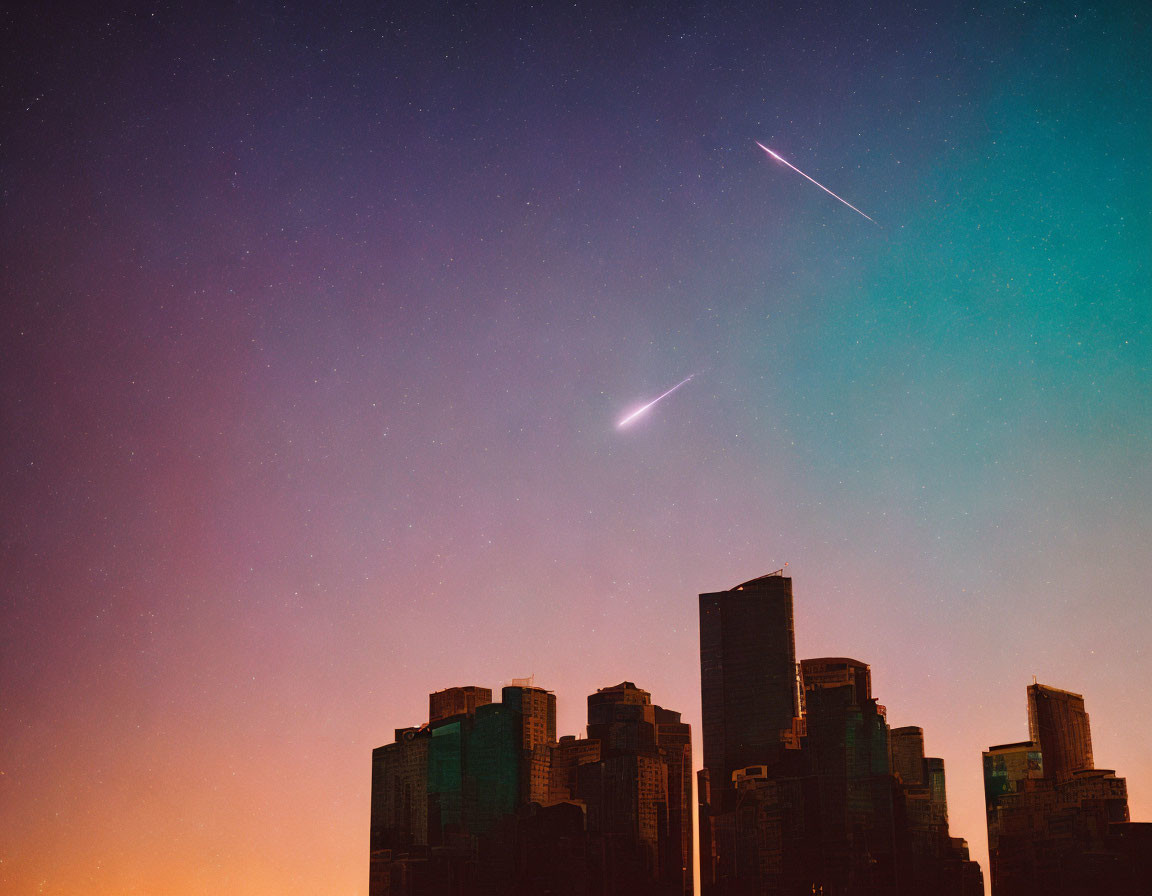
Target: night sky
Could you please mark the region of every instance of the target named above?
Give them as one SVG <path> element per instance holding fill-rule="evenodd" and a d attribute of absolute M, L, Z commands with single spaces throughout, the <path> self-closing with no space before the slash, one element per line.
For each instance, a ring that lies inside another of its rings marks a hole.
<path fill-rule="evenodd" d="M 0 889 L 10 894 L 366 894 L 371 749 L 426 718 L 429 690 L 529 677 L 558 694 L 560 733 L 582 732 L 587 693 L 629 679 L 687 718 L 700 751 L 697 596 L 784 566 L 794 578 L 797 654 L 866 660 L 892 726 L 922 725 L 928 753 L 946 759 L 952 827 L 987 869 L 980 750 L 1027 737 L 1025 687 L 1034 679 L 1086 695 L 1097 765 L 1127 776 L 1133 820 L 1152 821 L 1152 165 L 1152 8 L 1146 3 L 854 4 L 425 4 L 240 4 L 95 13 L 57 4 L 0 13 L 0 286 Z M 757 148 L 759 140 L 876 220 L 872 224 Z M 623 430 L 616 422 L 691 374 L 694 378 Z"/>

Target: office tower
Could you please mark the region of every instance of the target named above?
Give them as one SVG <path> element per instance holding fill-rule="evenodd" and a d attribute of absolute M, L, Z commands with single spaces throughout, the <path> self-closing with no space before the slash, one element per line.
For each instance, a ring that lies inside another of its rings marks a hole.
<path fill-rule="evenodd" d="M 691 894 L 692 890 L 691 814 L 690 810 L 691 738 L 689 725 L 680 721 L 680 714 L 652 704 L 649 693 L 628 682 L 600 690 L 588 697 L 588 739 L 601 744 L 601 758 L 578 765 L 576 795 L 588 808 L 588 835 L 603 863 L 603 880 L 611 893 Z"/>
<path fill-rule="evenodd" d="M 455 715 L 447 719 L 439 719 L 431 729 L 431 739 L 429 747 L 427 789 L 429 824 L 429 845 L 434 846 L 445 846 L 463 842 L 461 838 L 466 834 L 464 792 L 465 740 L 471 728 L 472 715 Z"/>
<path fill-rule="evenodd" d="M 801 661 L 806 724 L 804 745 L 805 767 L 815 780 L 814 793 L 819 823 L 816 865 L 810 875 L 813 884 L 829 893 L 893 893 L 896 883 L 892 793 L 889 765 L 888 731 L 883 708 L 871 697 L 870 669 L 866 663 L 846 658 L 820 658 Z"/>
<path fill-rule="evenodd" d="M 936 757 L 926 757 L 924 761 L 925 781 L 929 793 L 931 822 L 934 826 L 941 827 L 946 832 L 948 828 L 948 817 L 944 760 Z"/>
<path fill-rule="evenodd" d="M 646 752 L 655 750 L 655 710 L 648 692 L 638 689 L 632 682 L 624 682 L 616 686 L 601 689 L 587 698 L 588 712 L 588 737 L 601 742 L 606 755 L 617 752 Z"/>
<path fill-rule="evenodd" d="M 1044 774 L 1057 782 L 1069 779 L 1076 770 L 1094 767 L 1089 719 L 1082 695 L 1035 683 L 1027 687 L 1029 734 L 1030 740 L 1037 743 L 1044 758 Z"/>
<path fill-rule="evenodd" d="M 489 834 L 502 819 L 513 814 L 518 806 L 528 801 L 522 790 L 524 757 L 522 746 L 522 718 L 516 708 L 500 703 L 492 703 L 478 707 L 465 740 L 465 825 L 468 833 L 478 835 Z"/>
<path fill-rule="evenodd" d="M 792 580 L 778 572 L 746 582 L 727 591 L 699 595 L 704 762 L 714 799 L 731 791 L 732 775 L 736 770 L 755 765 L 778 766 L 785 743 L 793 746 L 800 711 L 794 640 Z"/>
<path fill-rule="evenodd" d="M 925 762 L 921 729 L 899 729 L 894 747 L 903 775 L 893 775 L 886 712 L 872 695 L 870 666 L 852 658 L 828 657 L 795 662 L 792 584 L 780 571 L 723 592 L 700 594 L 702 708 L 704 725 L 704 768 L 699 774 L 700 874 L 704 896 L 788 896 L 817 893 L 857 896 L 979 896 L 983 886 L 979 865 L 969 860 L 965 841 L 949 837 L 942 762 Z"/>
<path fill-rule="evenodd" d="M 909 787 L 922 785 L 924 781 L 924 740 L 922 728 L 915 726 L 906 726 L 890 730 L 889 736 L 892 772 L 900 777 L 902 783 Z"/>
<path fill-rule="evenodd" d="M 977 862 L 971 861 L 966 840 L 951 836 L 948 819 L 945 762 L 939 757 L 923 757 L 923 735 L 919 727 L 910 726 L 893 730 L 892 754 L 901 753 L 904 772 L 892 775 L 897 872 L 900 894 L 932 893 L 941 896 L 966 896 L 983 893 L 983 875 Z M 919 775 L 915 767 L 919 759 Z"/>
<path fill-rule="evenodd" d="M 556 696 L 525 681 L 514 681 L 494 704 L 487 688 L 453 688 L 430 695 L 431 724 L 396 730 L 396 742 L 373 750 L 369 896 L 597 896 L 690 896 L 692 891 L 691 730 L 678 713 L 653 704 L 649 694 L 628 681 L 589 696 L 589 739 L 566 737 L 555 743 Z M 530 772 L 539 757 L 544 757 L 539 776 Z"/>
<path fill-rule="evenodd" d="M 1090 727 L 1082 696 L 1035 683 L 1027 687 L 1030 740 L 992 747 L 983 753 L 983 763 L 992 887 L 993 896 L 1074 896 L 1134 892 L 1152 880 L 1152 858 L 1131 846 L 1142 841 L 1141 826 L 1129 823 L 1126 782 L 1111 770 L 1093 768 Z"/>
<path fill-rule="evenodd" d="M 396 729 L 394 743 L 374 749 L 372 753 L 372 778 L 370 832 L 370 892 L 385 892 L 388 865 L 394 853 L 399 853 L 426 846 L 428 842 L 427 768 L 431 733 L 427 727 Z"/>
<path fill-rule="evenodd" d="M 760 786 L 760 780 L 774 782 L 803 775 L 797 753 L 804 725 L 800 719 L 802 697 L 794 643 L 792 580 L 778 571 L 724 591 L 699 594 L 701 682 L 704 768 L 698 775 L 700 874 L 704 894 L 735 892 L 766 875 L 775 883 L 791 879 L 801 858 L 799 851 L 784 849 L 781 838 L 798 829 L 779 826 L 781 818 L 795 820 L 807 811 L 798 798 L 803 786 Z M 748 825 L 767 824 L 765 836 L 776 836 L 772 843 L 757 841 Z M 781 855 L 788 868 L 768 872 L 769 859 L 759 856 Z M 758 775 L 740 777 L 749 781 L 741 791 L 736 788 L 736 773 L 755 767 Z M 741 818 L 743 826 L 738 830 L 737 804 L 750 807 Z"/>
<path fill-rule="evenodd" d="M 492 693 L 490 689 L 472 686 L 450 688 L 429 694 L 429 724 L 433 725 L 442 720 L 459 715 L 473 715 L 477 707 L 492 703 Z"/>
<path fill-rule="evenodd" d="M 692 794 L 693 763 L 690 725 L 681 721 L 682 714 L 656 706 L 656 741 L 667 767 L 668 789 L 668 846 L 665 852 L 669 880 L 675 880 L 678 874 L 681 881 L 681 892 L 692 895 L 694 882 L 693 816 L 694 808 Z"/>
<path fill-rule="evenodd" d="M 513 684 L 502 687 L 502 703 L 511 707 L 520 713 L 523 719 L 522 744 L 524 749 L 529 750 L 538 745 L 556 744 L 556 698 L 554 693 L 543 688 L 533 686 L 530 679 L 513 679 Z"/>
<path fill-rule="evenodd" d="M 502 688 L 502 703 L 519 712 L 522 721 L 521 746 L 523 752 L 521 789 L 526 802 L 549 803 L 550 783 L 551 747 L 556 743 L 556 697 L 552 692 L 533 686 L 530 679 L 513 679 L 513 684 Z"/>
<path fill-rule="evenodd" d="M 578 767 L 584 764 L 598 761 L 602 758 L 600 741 L 592 739 L 578 739 L 572 735 L 564 735 L 551 750 L 549 804 L 577 799 Z"/>
<path fill-rule="evenodd" d="M 503 892 L 501 887 L 514 876 L 516 842 L 512 819 L 524 803 L 524 722 L 517 704 L 491 703 L 491 690 L 472 686 L 452 688 L 429 695 L 430 723 L 415 728 L 397 729 L 395 743 L 373 750 L 370 885 L 370 896 L 403 896 Z"/>
<path fill-rule="evenodd" d="M 1001 796 L 1014 793 L 1026 786 L 1027 781 L 1043 780 L 1043 758 L 1038 745 L 1031 740 L 989 747 L 982 755 L 983 775 L 987 811 L 990 818 L 989 833 L 993 832 L 991 815 L 999 805 Z"/>

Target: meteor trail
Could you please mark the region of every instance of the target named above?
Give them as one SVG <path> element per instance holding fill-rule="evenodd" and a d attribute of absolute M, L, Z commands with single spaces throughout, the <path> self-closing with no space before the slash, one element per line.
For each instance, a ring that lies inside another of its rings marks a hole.
<path fill-rule="evenodd" d="M 851 204 L 790 163 L 772 150 L 755 140 L 756 144 L 771 156 L 784 164 L 854 211 L 874 224 L 878 223 L 873 219 Z"/>
<path fill-rule="evenodd" d="M 672 393 L 691 380 L 695 375 L 694 373 L 653 400 L 628 415 L 617 423 L 617 428 L 622 428 L 636 418 L 643 414 L 658 402 Z"/>

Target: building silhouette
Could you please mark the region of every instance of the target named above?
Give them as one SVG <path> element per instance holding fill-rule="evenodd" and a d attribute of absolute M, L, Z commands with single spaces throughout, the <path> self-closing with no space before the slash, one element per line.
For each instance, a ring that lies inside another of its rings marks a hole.
<path fill-rule="evenodd" d="M 1093 768 L 1093 759 L 1089 718 L 1086 710 L 1083 696 L 1036 683 L 1027 687 L 1029 739 L 1037 744 L 1045 758 L 1045 775 L 1060 782 L 1069 779 L 1077 770 Z"/>
<path fill-rule="evenodd" d="M 502 702 L 520 714 L 521 720 L 521 773 L 523 777 L 521 791 L 529 802 L 548 804 L 551 782 L 550 750 L 556 742 L 556 696 L 551 692 L 532 685 L 531 680 L 514 679 L 513 684 L 502 688 Z"/>
<path fill-rule="evenodd" d="M 900 778 L 901 783 L 909 787 L 924 785 L 924 739 L 923 730 L 916 726 L 906 726 L 889 730 L 889 736 L 892 772 Z"/>
<path fill-rule="evenodd" d="M 795 661 L 792 581 L 782 570 L 724 591 L 700 594 L 701 676 L 705 768 L 699 774 L 701 880 L 704 896 L 809 896 L 909 896 L 930 893 L 959 896 L 982 895 L 983 881 L 978 865 L 969 859 L 966 842 L 949 836 L 943 762 L 923 756 L 923 731 L 899 728 L 894 750 L 900 771 L 894 772 L 893 744 L 884 709 L 872 695 L 870 667 L 858 660 L 841 656 Z"/>
<path fill-rule="evenodd" d="M 700 595 L 701 689 L 705 771 L 712 782 L 728 783 L 736 770 L 759 764 L 776 765 L 784 761 L 784 749 L 795 746 L 795 729 L 800 717 L 800 688 L 795 653 L 791 579 L 775 573 L 748 581 L 728 591 Z"/>
<path fill-rule="evenodd" d="M 1125 780 L 1111 770 L 1094 768 L 1089 720 L 1082 695 L 1034 683 L 1027 688 L 1030 740 L 993 746 L 982 754 L 993 896 L 1097 896 L 1114 893 L 1152 893 L 1152 824 L 1130 823 Z"/>
<path fill-rule="evenodd" d="M 569 896 L 686 896 L 692 892 L 691 732 L 678 713 L 653 704 L 649 693 L 628 682 L 599 690 L 588 698 L 588 738 L 556 737 L 556 695 L 525 680 L 514 680 L 493 704 L 489 689 L 474 687 L 452 688 L 429 695 L 429 724 L 396 730 L 396 742 L 373 750 L 369 896 L 475 896 L 554 893 Z"/>
<path fill-rule="evenodd" d="M 490 689 L 473 686 L 449 688 L 429 695 L 429 724 L 434 724 L 442 720 L 461 715 L 471 716 L 478 706 L 492 703 L 492 693 Z"/>
<path fill-rule="evenodd" d="M 819 844 L 813 845 L 818 865 L 817 883 L 831 893 L 895 893 L 896 880 L 893 799 L 885 709 L 872 698 L 869 665 L 849 658 L 820 658 L 801 661 L 806 726 L 803 747 L 805 769 L 813 778 Z"/>

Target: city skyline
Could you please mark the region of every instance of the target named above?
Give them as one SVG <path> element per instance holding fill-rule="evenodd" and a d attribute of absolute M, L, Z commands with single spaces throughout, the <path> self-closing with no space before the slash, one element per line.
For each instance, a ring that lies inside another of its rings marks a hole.
<path fill-rule="evenodd" d="M 142 8 L 20 3 L 1 12 L 0 134 L 0 584 L 0 890 L 14 894 L 364 896 L 369 813 L 365 756 L 427 710 L 427 692 L 531 674 L 564 696 L 632 680 L 701 733 L 698 594 L 785 567 L 797 580 L 795 655 L 866 661 L 893 728 L 921 727 L 926 755 L 946 761 L 949 821 L 987 868 L 982 751 L 1029 738 L 1025 685 L 1035 679 L 1088 698 L 1093 761 L 1125 776 L 1132 818 L 1152 818 L 1151 614 L 1152 474 L 1152 64 L 1149 3 L 655 3 L 555 5 L 241 2 L 211 10 L 179 1 Z M 872 218 L 866 220 L 760 149 L 758 142 Z M 583 708 L 561 700 L 557 730 L 578 731 Z"/>
<path fill-rule="evenodd" d="M 633 825 L 650 798 L 684 845 L 684 891 L 720 896 L 760 887 L 771 893 L 920 894 L 1039 896 L 1054 892 L 1083 896 L 1098 880 L 1124 890 L 1145 886 L 1152 869 L 1144 857 L 1152 825 L 1130 817 L 1126 779 L 1094 766 L 1090 724 L 1083 695 L 1034 681 L 1026 687 L 1029 741 L 992 746 L 982 754 L 988 838 L 992 848 L 988 866 L 972 860 L 966 835 L 949 824 L 945 759 L 926 755 L 922 726 L 893 727 L 873 693 L 870 663 L 842 656 L 796 659 L 792 579 L 781 568 L 722 591 L 699 594 L 702 736 L 694 753 L 690 727 L 629 681 L 589 694 L 585 733 L 557 737 L 555 693 L 528 677 L 502 686 L 502 700 L 515 720 L 505 748 L 509 790 L 481 784 L 482 772 L 468 771 L 468 736 L 492 741 L 480 731 L 500 708 L 484 686 L 456 686 L 429 694 L 428 722 L 395 731 L 395 743 L 372 751 L 371 896 L 447 893 L 454 885 L 485 894 L 491 886 L 524 893 L 559 886 L 563 892 L 677 893 L 681 886 L 660 870 L 667 846 L 655 820 L 648 821 L 651 855 L 639 865 L 620 864 L 619 843 L 604 866 L 593 860 L 604 817 L 590 784 L 610 790 L 634 789 Z M 432 754 L 435 728 L 466 726 L 454 751 L 458 791 L 502 794 L 503 833 L 485 847 L 493 822 L 465 821 L 456 796 L 452 841 L 442 832 Z M 643 752 L 657 750 L 667 763 L 661 721 L 671 723 L 672 744 L 683 743 L 674 789 L 671 764 L 660 786 L 643 767 Z M 379 818 L 399 819 L 397 804 L 377 794 L 404 788 L 404 825 L 378 834 Z M 393 751 L 410 749 L 425 743 L 418 767 Z M 525 867 L 523 837 L 543 859 Z M 428 810 L 413 814 L 408 804 L 423 797 L 427 778 Z M 684 806 L 698 809 L 695 825 L 685 824 Z M 389 783 L 398 771 L 415 777 L 403 785 Z M 596 765 L 630 755 L 633 765 Z M 747 827 L 754 803 L 760 827 Z M 693 758 L 703 754 L 703 764 L 692 774 Z"/>

